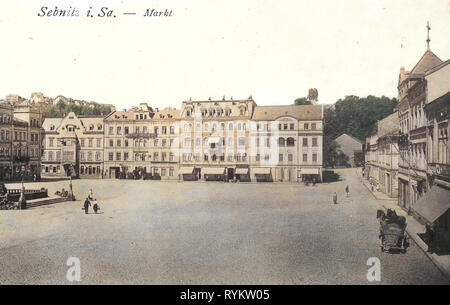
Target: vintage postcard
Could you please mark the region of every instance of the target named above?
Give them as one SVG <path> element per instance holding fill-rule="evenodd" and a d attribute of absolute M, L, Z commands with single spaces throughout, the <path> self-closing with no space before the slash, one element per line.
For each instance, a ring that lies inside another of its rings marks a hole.
<path fill-rule="evenodd" d="M 450 0 L 411 1 L 363 0 L 334 1 L 216 0 L 81 0 L 1 0 L 0 11 L 0 284 L 106 285 L 111 284 L 177 285 L 176 300 L 210 303 L 248 300 L 273 301 L 275 285 L 347 284 L 450 284 Z M 193 285 L 221 285 L 211 288 L 195 289 Z M 240 289 L 226 289 L 227 285 L 242 285 Z"/>

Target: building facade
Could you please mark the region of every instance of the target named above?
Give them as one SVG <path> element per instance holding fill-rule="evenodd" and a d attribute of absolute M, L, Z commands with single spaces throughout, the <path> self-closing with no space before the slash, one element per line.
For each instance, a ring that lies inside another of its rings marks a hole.
<path fill-rule="evenodd" d="M 43 123 L 44 135 L 42 143 L 43 148 L 42 163 L 42 168 L 41 172 L 43 177 L 85 177 L 98 178 L 102 177 L 103 169 L 103 140 L 104 128 L 103 117 L 99 116 L 77 116 L 71 111 L 65 118 L 46 118 Z"/>
<path fill-rule="evenodd" d="M 256 104 L 251 97 L 246 100 L 228 100 L 186 101 L 182 103 L 180 121 L 180 179 L 189 180 L 203 179 L 207 180 L 220 180 L 237 178 L 243 181 L 249 181 L 250 153 L 250 123 Z"/>
<path fill-rule="evenodd" d="M 180 124 L 180 179 L 189 180 L 203 179 L 208 180 L 269 181 L 288 182 L 297 182 L 305 180 L 313 180 L 320 181 L 322 177 L 322 160 L 323 110 L 322 106 L 257 106 L 253 99 L 250 97 L 244 100 L 227 100 L 187 101 L 182 104 Z"/>
<path fill-rule="evenodd" d="M 161 111 L 151 108 L 145 103 L 141 103 L 139 107 L 135 107 L 129 110 L 119 111 L 114 111 L 104 118 L 105 127 L 104 146 L 105 161 L 104 159 L 105 177 L 114 179 L 120 178 L 178 180 L 179 161 L 178 144 L 179 134 L 179 110 L 168 108 Z"/>
<path fill-rule="evenodd" d="M 42 138 L 42 114 L 39 107 L 36 107 L 26 100 L 16 95 L 9 95 L 6 101 L 0 101 L 0 180 L 38 179 L 40 176 L 40 167 L 41 153 L 40 142 Z"/>
<path fill-rule="evenodd" d="M 412 70 L 409 72 L 402 67 L 400 71 L 398 88 L 399 96 L 399 102 L 398 106 L 400 135 L 399 144 L 400 155 L 398 179 L 399 205 L 404 209 L 410 212 L 414 211 L 414 205 L 420 197 L 424 195 L 430 187 L 431 183 L 430 175 L 428 173 L 428 159 L 430 158 L 427 137 L 429 130 L 427 114 L 425 108 L 430 99 L 430 95 L 433 84 L 434 74 L 445 63 L 429 49 L 427 50 Z M 441 82 L 448 82 L 448 78 L 441 78 Z"/>

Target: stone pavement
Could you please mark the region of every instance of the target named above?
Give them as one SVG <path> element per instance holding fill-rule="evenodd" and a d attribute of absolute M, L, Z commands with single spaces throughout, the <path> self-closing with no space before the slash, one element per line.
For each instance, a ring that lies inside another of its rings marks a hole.
<path fill-rule="evenodd" d="M 392 198 L 381 192 L 376 190 L 372 192 L 369 181 L 362 177 L 360 171 L 356 171 L 361 181 L 378 201 L 378 202 L 383 208 L 395 210 L 397 214 L 406 217 L 407 221 L 407 226 L 406 230 L 408 235 L 424 252 L 427 256 L 439 269 L 450 281 L 450 255 L 437 255 L 434 253 L 428 253 L 428 245 L 420 238 L 418 234 L 425 233 L 425 226 L 420 223 L 413 217 L 407 214 L 407 212 L 397 205 L 397 198 Z"/>

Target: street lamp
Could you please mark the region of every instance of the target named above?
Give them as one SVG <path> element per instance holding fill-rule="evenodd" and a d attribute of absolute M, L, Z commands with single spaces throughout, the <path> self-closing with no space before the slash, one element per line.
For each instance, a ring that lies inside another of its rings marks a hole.
<path fill-rule="evenodd" d="M 24 182 L 25 166 L 22 166 L 21 169 L 21 173 L 22 179 L 21 183 L 22 185 L 21 190 L 21 194 L 19 200 L 19 209 L 26 209 L 27 203 L 25 197 L 25 189 Z"/>

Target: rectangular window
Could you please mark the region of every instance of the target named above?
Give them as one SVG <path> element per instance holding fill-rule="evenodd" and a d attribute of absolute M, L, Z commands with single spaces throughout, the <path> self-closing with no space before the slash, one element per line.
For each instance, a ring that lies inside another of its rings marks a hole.
<path fill-rule="evenodd" d="M 121 135 L 122 133 L 122 131 L 121 126 L 118 126 L 117 129 L 117 135 Z"/>
<path fill-rule="evenodd" d="M 239 137 L 239 146 L 244 146 L 245 144 L 245 138 L 241 137 L 240 139 Z"/>
<path fill-rule="evenodd" d="M 280 162 L 283 161 L 283 154 L 279 154 L 279 160 Z"/>
<path fill-rule="evenodd" d="M 169 160 L 170 162 L 174 161 L 174 155 L 175 154 L 171 153 L 169 155 Z"/>
<path fill-rule="evenodd" d="M 174 126 L 170 126 L 170 134 L 175 134 L 175 127 Z M 173 168 L 172 169 L 173 171 Z"/>
<path fill-rule="evenodd" d="M 293 161 L 293 154 L 288 154 L 288 161 L 291 162 Z"/>
<path fill-rule="evenodd" d="M 288 125 L 286 122 L 284 125 L 284 130 L 287 130 L 288 129 Z"/>
<path fill-rule="evenodd" d="M 312 123 L 311 125 L 311 129 L 314 130 L 316 130 L 316 123 Z"/>
<path fill-rule="evenodd" d="M 109 135 L 113 135 L 114 133 L 114 127 L 109 127 Z"/>
<path fill-rule="evenodd" d="M 89 139 L 89 147 L 93 147 L 93 139 Z"/>
<path fill-rule="evenodd" d="M 114 146 L 114 141 L 112 140 L 109 141 L 109 146 L 112 147 Z"/>
<path fill-rule="evenodd" d="M 290 130 L 294 130 L 294 123 L 290 123 Z"/>
<path fill-rule="evenodd" d="M 129 153 L 128 152 L 124 152 L 124 161 L 127 161 L 129 158 Z"/>
<path fill-rule="evenodd" d="M 117 147 L 121 147 L 121 141 L 119 138 L 117 141 Z"/>
<path fill-rule="evenodd" d="M 309 123 L 304 123 L 304 130 L 308 130 L 309 128 Z"/>
<path fill-rule="evenodd" d="M 307 154 L 303 154 L 303 162 L 307 162 Z"/>
<path fill-rule="evenodd" d="M 270 147 L 270 138 L 267 138 L 266 141 L 266 147 Z"/>
<path fill-rule="evenodd" d="M 303 147 L 307 147 L 308 145 L 308 138 L 305 138 L 304 136 L 303 141 Z"/>
<path fill-rule="evenodd" d="M 125 135 L 128 135 L 129 133 L 129 128 L 130 127 L 126 126 L 125 125 L 124 130 Z"/>
<path fill-rule="evenodd" d="M 162 168 L 161 171 L 161 176 L 166 176 L 166 168 Z"/>
<path fill-rule="evenodd" d="M 101 139 L 97 139 L 96 141 L 96 145 L 97 147 L 101 147 Z"/>
<path fill-rule="evenodd" d="M 312 161 L 315 162 L 317 162 L 317 154 L 315 153 L 313 153 L 312 157 Z"/>
<path fill-rule="evenodd" d="M 80 142 L 80 146 L 83 147 L 85 146 L 85 139 L 81 139 Z"/>
<path fill-rule="evenodd" d="M 256 161 L 260 161 L 260 154 L 256 154 Z"/>
<path fill-rule="evenodd" d="M 317 147 L 318 145 L 317 138 L 313 137 L 315 138 L 312 138 L 312 145 L 313 147 Z"/>
<path fill-rule="evenodd" d="M 124 140 L 124 146 L 127 147 L 129 146 L 129 141 L 128 140 Z"/>
<path fill-rule="evenodd" d="M 113 161 L 113 155 L 114 157 L 113 152 L 109 152 L 108 158 L 109 156 L 109 161 Z"/>
<path fill-rule="evenodd" d="M 170 177 L 174 176 L 174 168 L 169 168 L 169 176 L 172 176 Z"/>
<path fill-rule="evenodd" d="M 167 134 L 167 127 L 166 126 L 162 126 L 162 134 L 165 134 L 163 135 Z"/>

